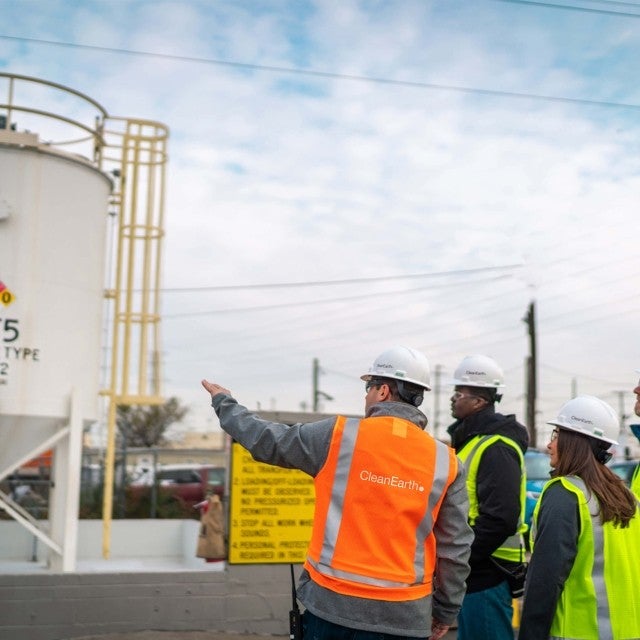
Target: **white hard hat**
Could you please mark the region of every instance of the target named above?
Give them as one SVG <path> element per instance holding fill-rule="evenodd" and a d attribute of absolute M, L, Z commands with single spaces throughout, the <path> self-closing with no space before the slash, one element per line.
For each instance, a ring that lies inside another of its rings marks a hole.
<path fill-rule="evenodd" d="M 382 352 L 374 361 L 367 374 L 362 375 L 361 379 L 367 381 L 375 377 L 395 379 L 420 386 L 427 390 L 431 390 L 430 383 L 430 368 L 429 363 L 425 355 L 418 351 L 407 347 L 397 346 Z"/>
<path fill-rule="evenodd" d="M 615 410 L 609 405 L 595 396 L 587 395 L 581 395 L 566 402 L 560 410 L 557 417 L 547 423 L 576 432 L 608 443 L 617 445 L 620 428 L 619 418 Z"/>
<path fill-rule="evenodd" d="M 504 374 L 501 368 L 496 361 L 487 356 L 478 354 L 465 357 L 455 370 L 453 379 L 449 383 L 458 386 L 462 386 L 482 388 L 491 388 L 498 389 L 504 387 Z"/>

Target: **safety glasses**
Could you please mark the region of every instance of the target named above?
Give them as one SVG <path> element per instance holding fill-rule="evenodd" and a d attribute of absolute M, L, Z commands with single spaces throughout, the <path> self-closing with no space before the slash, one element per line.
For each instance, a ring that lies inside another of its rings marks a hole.
<path fill-rule="evenodd" d="M 372 387 L 379 387 L 383 384 L 385 384 L 385 383 L 379 380 L 373 379 L 366 381 L 365 388 L 366 393 L 368 393 Z"/>
<path fill-rule="evenodd" d="M 478 396 L 470 394 L 466 394 L 462 392 L 458 391 L 454 391 L 451 397 L 452 401 L 457 401 L 464 398 L 472 398 L 483 399 Z"/>

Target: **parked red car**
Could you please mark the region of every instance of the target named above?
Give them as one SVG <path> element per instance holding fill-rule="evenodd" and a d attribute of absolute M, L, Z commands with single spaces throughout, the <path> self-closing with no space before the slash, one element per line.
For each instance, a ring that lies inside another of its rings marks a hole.
<path fill-rule="evenodd" d="M 224 497 L 226 468 L 211 465 L 183 464 L 159 465 L 155 470 L 155 475 L 153 468 L 146 468 L 139 470 L 138 474 L 130 484 L 130 490 L 134 496 L 148 493 L 153 484 L 157 482 L 158 494 L 164 497 L 168 495 L 176 498 L 185 508 L 189 509 L 205 500 L 210 495 L 215 494 Z"/>

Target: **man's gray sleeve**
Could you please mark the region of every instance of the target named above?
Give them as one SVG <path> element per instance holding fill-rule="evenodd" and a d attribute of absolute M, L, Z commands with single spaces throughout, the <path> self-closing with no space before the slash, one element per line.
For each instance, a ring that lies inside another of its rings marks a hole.
<path fill-rule="evenodd" d="M 433 606 L 433 618 L 448 625 L 454 624 L 466 591 L 466 579 L 470 571 L 469 562 L 470 549 L 474 534 L 468 523 L 469 504 L 466 485 L 466 473 L 464 465 L 458 459 L 458 473 L 454 481 L 450 486 L 444 498 L 434 526 L 434 533 L 436 540 L 436 569 L 434 581 Z"/>
<path fill-rule="evenodd" d="M 298 469 L 314 477 L 322 467 L 326 460 L 336 418 L 329 418 L 313 423 L 309 423 L 289 425 L 267 421 L 260 418 L 241 405 L 233 397 L 223 394 L 217 394 L 212 399 L 212 405 L 218 416 L 222 429 L 249 451 L 255 460 L 281 467 Z"/>

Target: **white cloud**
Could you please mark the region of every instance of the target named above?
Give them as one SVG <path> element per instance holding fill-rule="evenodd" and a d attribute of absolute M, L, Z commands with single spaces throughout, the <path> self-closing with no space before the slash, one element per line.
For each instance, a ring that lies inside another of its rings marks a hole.
<path fill-rule="evenodd" d="M 335 398 L 325 409 L 357 413 L 363 403 L 359 376 L 379 351 L 398 342 L 423 348 L 432 361 L 450 372 L 464 355 L 485 351 L 499 360 L 509 374 L 504 406 L 522 417 L 523 365 L 528 348 L 523 316 L 531 298 L 538 299 L 542 423 L 568 397 L 572 376 L 580 379 L 579 388 L 616 403 L 615 389 L 631 387 L 640 358 L 637 338 L 637 242 L 634 236 L 638 187 L 638 111 L 577 103 L 509 97 L 497 91 L 630 103 L 640 102 L 634 83 L 640 25 L 617 19 L 598 21 L 590 15 L 495 3 L 364 3 L 352 2 L 256 3 L 166 2 L 31 2 L 38 12 L 8 7 L 3 34 L 163 54 L 143 56 L 0 39 L 0 67 L 61 83 L 94 97 L 113 114 L 157 120 L 171 127 L 164 281 L 169 288 L 337 280 L 514 265 L 506 279 L 455 276 L 429 280 L 285 289 L 265 289 L 165 294 L 163 325 L 166 391 L 207 403 L 199 378 L 212 375 L 251 407 L 296 409 L 311 397 L 311 360 L 317 356 L 325 370 L 321 387 Z M 277 72 L 197 62 L 188 57 L 490 90 L 480 93 Z M 351 297 L 351 301 L 292 306 L 296 303 Z"/>

